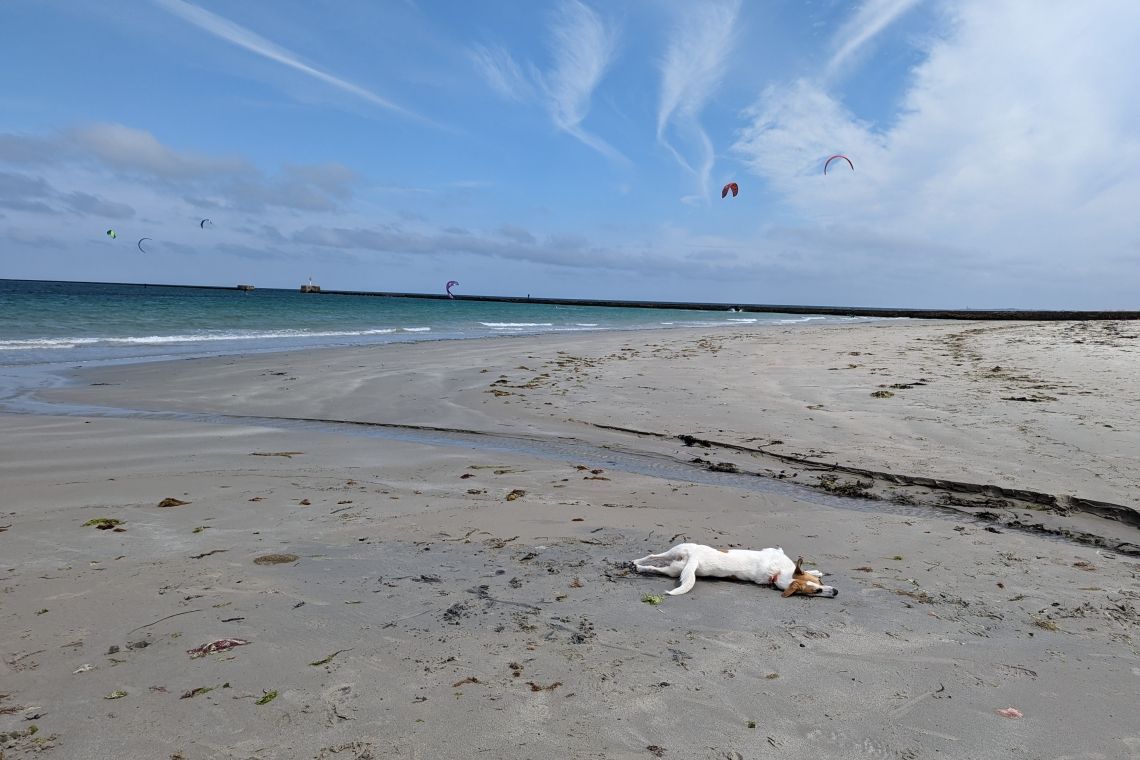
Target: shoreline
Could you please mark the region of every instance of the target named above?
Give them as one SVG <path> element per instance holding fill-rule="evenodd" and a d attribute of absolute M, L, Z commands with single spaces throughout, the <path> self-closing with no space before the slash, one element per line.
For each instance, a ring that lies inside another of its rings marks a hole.
<path fill-rule="evenodd" d="M 1140 660 L 1140 563 L 1130 556 L 912 504 L 845 501 L 848 481 L 870 477 L 833 468 L 900 469 L 937 479 L 1003 483 L 1010 516 L 1112 527 L 1110 520 L 1036 509 L 1013 490 L 1081 494 L 1133 508 L 1134 456 L 1140 408 L 1129 403 L 1139 355 L 1128 338 L 1097 324 L 943 324 L 889 322 L 734 331 L 698 329 L 400 344 L 82 369 L 72 385 L 39 392 L 49 402 L 158 410 L 162 418 L 0 413 L 0 476 L 5 484 L 0 622 L 0 748 L 6 757 L 310 758 L 449 757 L 483 751 L 494 757 L 757 757 L 772 753 L 843 760 L 870 751 L 886 757 L 1125 756 L 1140 746 L 1128 718 Z M 674 579 L 631 573 L 628 561 L 682 540 L 747 549 L 778 545 L 828 574 L 836 599 L 788 598 L 756 584 L 702 579 L 686 596 L 665 596 Z M 226 637 L 249 643 L 196 659 L 189 650 Z M 926 487 L 883 480 L 868 489 L 890 497 Z M 274 427 L 273 416 L 342 421 Z M 786 485 L 833 474 L 832 490 Z M 372 428 L 407 428 L 408 435 L 363 435 Z M 468 441 L 430 430 L 477 432 Z M 121 533 L 88 524 L 118 519 Z"/>

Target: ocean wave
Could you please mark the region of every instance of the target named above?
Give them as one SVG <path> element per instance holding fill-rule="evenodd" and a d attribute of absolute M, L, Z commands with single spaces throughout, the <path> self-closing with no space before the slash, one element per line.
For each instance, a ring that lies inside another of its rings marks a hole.
<path fill-rule="evenodd" d="M 481 325 L 491 328 L 517 328 L 552 327 L 553 323 L 516 323 L 480 322 Z"/>
<path fill-rule="evenodd" d="M 771 323 L 778 324 L 794 324 L 808 321 L 823 320 L 835 320 L 835 317 L 825 316 L 804 316 L 802 317 L 786 318 L 770 320 Z"/>
<path fill-rule="evenodd" d="M 80 346 L 107 345 L 163 345 L 187 343 L 294 338 L 352 337 L 390 334 L 396 332 L 394 327 L 353 331 L 326 331 L 280 330 L 253 332 L 139 336 L 111 336 L 76 338 L 49 338 L 0 341 L 0 350 L 16 350 L 74 348 Z M 427 331 L 429 327 L 417 328 L 402 328 L 406 331 Z"/>
<path fill-rule="evenodd" d="M 91 345 L 100 341 L 96 338 L 44 338 L 42 339 L 31 339 L 0 341 L 0 350 L 21 350 L 44 349 L 73 348 L 79 345 Z"/>

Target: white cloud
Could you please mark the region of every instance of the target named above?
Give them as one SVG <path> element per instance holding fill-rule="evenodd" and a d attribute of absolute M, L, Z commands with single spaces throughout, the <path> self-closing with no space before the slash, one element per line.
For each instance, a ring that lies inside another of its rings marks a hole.
<path fill-rule="evenodd" d="M 237 159 L 207 156 L 178 151 L 164 145 L 152 134 L 146 131 L 110 123 L 96 123 L 70 130 L 62 138 L 63 147 L 71 153 L 93 159 L 118 170 L 137 171 L 169 179 L 199 177 L 222 173 L 244 173 L 253 169 L 247 162 Z"/>
<path fill-rule="evenodd" d="M 602 139 L 586 131 L 581 125 L 589 111 L 593 93 L 610 64 L 616 49 L 616 32 L 606 27 L 596 13 L 578 0 L 565 0 L 560 7 L 551 28 L 554 68 L 540 77 L 547 99 L 547 108 L 552 120 L 557 127 L 610 159 L 625 162 L 625 157 Z"/>
<path fill-rule="evenodd" d="M 553 15 L 549 30 L 552 65 L 546 72 L 530 64 L 523 68 L 505 48 L 476 45 L 467 51 L 478 72 L 493 90 L 504 99 L 523 102 L 537 100 L 547 112 L 555 127 L 611 160 L 620 163 L 628 163 L 628 159 L 602 138 L 586 130 L 582 125 L 590 110 L 593 95 L 615 57 L 618 35 L 616 29 L 609 28 L 593 10 L 578 0 L 563 0 Z"/>
<path fill-rule="evenodd" d="M 1138 278 L 1138 262 L 1121 263 L 1119 253 L 1140 246 L 1140 223 L 1133 209 L 1140 192 L 1140 107 L 1133 73 L 1140 68 L 1134 30 L 1140 27 L 1140 5 L 1127 0 L 1100 3 L 1096 15 L 1077 5 L 975 2 L 954 4 L 951 32 L 933 45 L 917 70 L 894 122 L 884 126 L 861 122 L 818 85 L 804 80 L 764 92 L 734 148 L 743 160 L 784 199 L 801 224 L 819 234 L 799 243 L 833 266 L 851 261 L 849 237 L 861 230 L 875 231 L 878 266 L 897 269 L 900 279 L 918 265 L 943 286 L 968 289 L 985 280 L 1013 288 L 1068 286 L 1095 307 L 1097 288 L 1119 287 L 1120 278 Z M 850 154 L 857 170 L 822 173 L 822 159 L 834 151 Z"/>
<path fill-rule="evenodd" d="M 661 67 L 661 93 L 656 129 L 657 140 L 667 148 L 682 167 L 697 180 L 697 198 L 707 198 L 709 190 L 709 180 L 715 159 L 714 148 L 699 119 L 701 111 L 723 78 L 734 41 L 733 31 L 740 8 L 740 0 L 729 0 L 716 5 L 698 4 L 678 22 L 672 33 Z M 669 139 L 667 133 L 672 122 L 695 148 L 696 160 L 689 160 Z"/>

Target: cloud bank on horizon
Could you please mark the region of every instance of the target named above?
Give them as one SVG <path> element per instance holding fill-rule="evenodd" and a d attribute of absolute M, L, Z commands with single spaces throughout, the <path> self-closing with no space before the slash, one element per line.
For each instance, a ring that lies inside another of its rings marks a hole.
<path fill-rule="evenodd" d="M 326 287 L 435 291 L 441 278 L 461 278 L 468 293 L 741 302 L 970 307 L 1135 308 L 1140 280 L 1140 101 L 1135 99 L 1140 3 L 1106 0 L 1090 5 L 923 0 L 750 4 L 738 0 L 622 6 L 567 0 L 505 8 L 347 2 L 326 15 L 304 3 L 272 4 L 141 0 L 119 15 L 17 0 L 0 93 L 0 276 L 290 286 L 311 271 Z M 146 257 L 100 235 L 110 222 L 131 237 L 151 236 Z M 823 161 L 834 152 L 850 156 L 856 169 L 822 173 Z M 720 185 L 738 181 L 741 196 L 721 201 Z M 30 30 L 55 29 L 45 46 Z"/>

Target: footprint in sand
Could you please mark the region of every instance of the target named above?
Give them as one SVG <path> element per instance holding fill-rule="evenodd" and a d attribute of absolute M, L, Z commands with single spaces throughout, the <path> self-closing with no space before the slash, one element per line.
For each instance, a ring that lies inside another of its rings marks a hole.
<path fill-rule="evenodd" d="M 322 692 L 322 701 L 328 711 L 328 726 L 334 726 L 344 721 L 355 720 L 355 709 L 352 705 L 354 698 L 354 683 L 343 683 L 332 686 Z"/>

